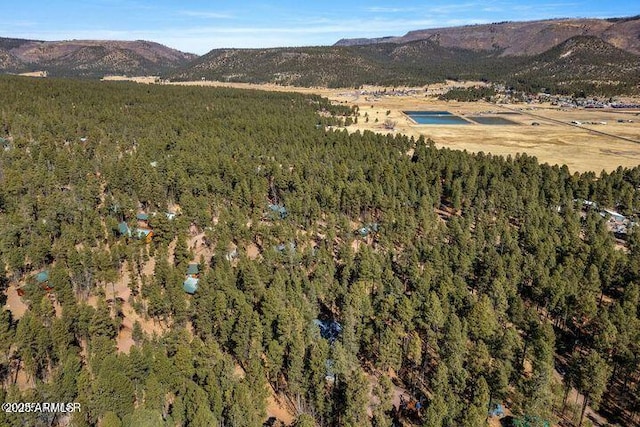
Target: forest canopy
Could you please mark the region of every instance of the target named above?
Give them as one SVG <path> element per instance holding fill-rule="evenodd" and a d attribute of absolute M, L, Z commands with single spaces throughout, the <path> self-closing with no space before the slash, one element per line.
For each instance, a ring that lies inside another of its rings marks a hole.
<path fill-rule="evenodd" d="M 0 375 L 3 381 L 0 400 L 81 402 L 82 412 L 70 415 L 74 425 L 257 426 L 266 421 L 272 396 L 285 400 L 295 426 L 362 426 L 371 425 L 484 426 L 492 403 L 507 403 L 514 418 L 555 421 L 583 411 L 566 398 L 573 387 L 583 394 L 588 407 L 618 408 L 615 421 L 627 426 L 638 422 L 640 336 L 640 234 L 635 226 L 622 249 L 597 211 L 583 208 L 585 199 L 635 218 L 640 208 L 640 168 L 619 169 L 611 173 L 571 173 L 566 167 L 543 165 L 524 153 L 505 158 L 436 148 L 430 140 L 347 131 L 344 127 L 358 112 L 314 95 L 240 90 L 0 77 L 0 253 L 6 274 L 0 278 L 4 296 L 17 294 L 28 309 L 19 315 L 5 308 L 0 314 Z M 61 414 L 0 414 L 0 426 L 53 425 L 66 422 Z M 183 289 L 186 271 L 199 275 L 193 296 Z M 148 242 L 126 232 L 143 228 L 154 231 Z M 129 297 L 118 301 L 114 288 L 125 279 Z M 122 346 L 126 333 L 134 345 Z M 393 404 L 399 394 L 405 405 Z"/>

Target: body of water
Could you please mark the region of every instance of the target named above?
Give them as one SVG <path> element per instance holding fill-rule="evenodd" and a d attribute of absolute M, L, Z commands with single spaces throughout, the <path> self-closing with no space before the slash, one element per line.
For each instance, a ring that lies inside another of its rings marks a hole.
<path fill-rule="evenodd" d="M 470 122 L 447 111 L 404 111 L 412 120 L 418 124 L 431 125 L 459 125 L 470 124 Z"/>

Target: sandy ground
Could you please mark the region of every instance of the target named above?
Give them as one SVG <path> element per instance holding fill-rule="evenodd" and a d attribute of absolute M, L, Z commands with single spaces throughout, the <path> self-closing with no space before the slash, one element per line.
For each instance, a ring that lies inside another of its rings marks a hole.
<path fill-rule="evenodd" d="M 6 305 L 2 308 L 10 310 L 14 319 L 18 319 L 22 318 L 28 307 L 17 293 L 17 288 L 15 284 L 10 284 L 5 292 L 7 297 Z"/>
<path fill-rule="evenodd" d="M 269 394 L 267 398 L 267 405 L 266 410 L 267 414 L 267 418 L 273 417 L 287 425 L 291 425 L 294 423 L 296 416 L 288 405 L 284 398 L 281 396 L 277 395 L 275 391 L 268 383 L 266 387 L 267 387 Z"/>
<path fill-rule="evenodd" d="M 194 251 L 195 258 L 191 261 L 199 264 L 201 257 L 202 257 L 207 265 L 209 265 L 214 254 L 214 250 L 213 246 L 209 245 L 209 247 L 205 242 L 205 233 L 199 233 L 192 236 L 187 240 L 188 247 Z M 171 249 L 170 247 L 170 262 L 173 262 L 173 251 L 175 248 L 175 243 Z"/>
<path fill-rule="evenodd" d="M 247 245 L 246 249 L 247 257 L 252 260 L 253 260 L 257 259 L 260 254 L 260 251 L 258 247 L 255 243 L 251 243 Z"/>

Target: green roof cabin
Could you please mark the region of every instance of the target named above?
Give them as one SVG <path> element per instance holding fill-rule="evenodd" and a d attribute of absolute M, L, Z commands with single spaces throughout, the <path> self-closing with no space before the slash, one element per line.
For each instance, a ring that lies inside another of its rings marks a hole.
<path fill-rule="evenodd" d="M 198 276 L 199 272 L 199 264 L 194 263 L 190 263 L 188 266 L 186 275 L 194 277 Z"/>
<path fill-rule="evenodd" d="M 196 278 L 191 277 L 187 277 L 185 281 L 183 283 L 183 290 L 187 293 L 192 295 L 197 291 L 198 287 L 198 281 L 200 281 Z"/>
<path fill-rule="evenodd" d="M 122 236 L 126 236 L 130 237 L 131 235 L 131 230 L 126 222 L 123 221 L 118 224 L 118 231 L 121 237 Z"/>

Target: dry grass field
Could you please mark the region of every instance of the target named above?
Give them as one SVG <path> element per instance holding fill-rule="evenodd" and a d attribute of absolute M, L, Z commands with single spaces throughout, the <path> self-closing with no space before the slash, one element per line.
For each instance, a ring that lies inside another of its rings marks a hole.
<path fill-rule="evenodd" d="M 561 109 L 550 104 L 519 104 L 501 105 L 484 102 L 469 102 L 439 101 L 436 96 L 454 86 L 465 86 L 481 84 L 477 82 L 457 83 L 451 82 L 410 90 L 404 95 L 389 94 L 392 88 L 366 87 L 362 90 L 346 89 L 305 88 L 264 84 L 227 83 L 206 81 L 171 83 L 173 84 L 233 87 L 237 88 L 308 93 L 316 93 L 339 103 L 359 106 L 358 123 L 348 127 L 349 131 L 366 130 L 382 133 L 399 133 L 415 137 L 422 136 L 432 139 L 438 147 L 489 153 L 506 156 L 522 153 L 537 157 L 541 163 L 567 165 L 571 171 L 612 171 L 619 166 L 632 167 L 640 165 L 640 111 L 577 109 Z M 474 123 L 466 125 L 418 125 L 402 112 L 412 110 L 427 110 L 446 111 L 464 118 L 475 116 L 501 116 L 516 123 L 513 125 L 485 125 Z M 387 118 L 397 123 L 392 132 L 383 126 Z M 386 90 L 388 94 L 376 95 L 372 93 Z M 575 126 L 574 121 L 583 123 Z"/>
<path fill-rule="evenodd" d="M 640 115 L 636 112 L 580 110 L 576 109 L 564 111 L 549 105 L 515 105 L 503 106 L 482 102 L 466 103 L 439 101 L 433 98 L 414 99 L 407 97 L 385 97 L 375 102 L 357 101 L 361 115 L 355 128 L 387 133 L 383 123 L 388 118 L 397 123 L 394 132 L 417 137 L 421 135 L 432 139 L 440 147 L 504 155 L 523 153 L 537 157 L 543 163 L 567 165 L 571 171 L 611 171 L 620 166 L 632 167 L 640 164 Z M 427 110 L 446 111 L 464 118 L 475 116 L 500 116 L 516 123 L 513 125 L 485 125 L 474 123 L 466 125 L 418 125 L 402 112 L 409 110 Z M 572 120 L 583 123 L 591 122 L 607 124 L 571 125 Z M 363 114 L 368 112 L 369 122 L 364 124 Z M 618 123 L 618 120 L 633 120 L 633 123 Z"/>

